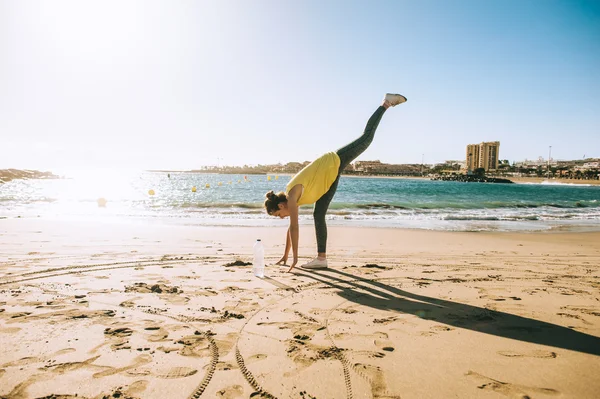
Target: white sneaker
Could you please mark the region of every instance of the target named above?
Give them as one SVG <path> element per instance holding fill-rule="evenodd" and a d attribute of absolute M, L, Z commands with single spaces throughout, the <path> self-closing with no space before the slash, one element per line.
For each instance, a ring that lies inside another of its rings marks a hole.
<path fill-rule="evenodd" d="M 313 260 L 300 266 L 301 268 L 306 269 L 325 269 L 328 267 L 327 260 L 321 260 L 317 258 L 314 258 Z"/>
<path fill-rule="evenodd" d="M 392 107 L 398 105 L 407 101 L 406 97 L 402 95 L 398 94 L 387 93 L 385 96 L 384 100 L 388 101 Z"/>

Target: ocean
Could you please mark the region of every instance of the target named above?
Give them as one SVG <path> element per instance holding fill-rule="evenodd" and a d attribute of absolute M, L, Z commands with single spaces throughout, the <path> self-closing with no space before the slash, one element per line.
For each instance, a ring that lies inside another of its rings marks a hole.
<path fill-rule="evenodd" d="M 0 218 L 44 218 L 137 221 L 213 226 L 286 226 L 288 221 L 268 216 L 263 209 L 264 194 L 269 190 L 283 191 L 291 176 L 239 175 L 180 172 L 100 172 L 95 174 L 90 172 L 60 179 L 40 180 L 14 180 L 0 186 Z M 566 230 L 589 231 L 600 231 L 600 186 L 581 184 L 506 184 L 470 183 L 416 179 L 372 178 L 342 176 L 328 214 L 328 225 L 384 227 L 456 231 L 562 231 Z M 312 206 L 300 207 L 300 224 L 312 224 Z"/>

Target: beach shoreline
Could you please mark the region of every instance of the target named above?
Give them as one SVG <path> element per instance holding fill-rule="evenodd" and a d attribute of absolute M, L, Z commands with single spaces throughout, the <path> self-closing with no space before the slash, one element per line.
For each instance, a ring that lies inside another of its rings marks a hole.
<path fill-rule="evenodd" d="M 549 184 L 570 184 L 593 185 L 600 185 L 600 180 L 594 180 L 572 179 L 557 179 L 553 178 L 549 179 L 541 177 L 505 177 L 508 179 L 516 183 L 526 183 Z"/>
<path fill-rule="evenodd" d="M 274 265 L 284 250 L 285 227 L 198 227 L 175 225 L 14 218 L 0 220 L 0 375 L 0 396 L 13 399 L 68 395 L 87 398 L 114 396 L 137 398 L 190 397 L 248 397 L 257 392 L 278 397 L 366 397 L 438 398 L 450 392 L 459 397 L 493 397 L 502 393 L 534 397 L 544 391 L 569 397 L 592 398 L 600 389 L 594 370 L 600 366 L 600 285 L 600 233 L 530 233 L 421 231 L 385 228 L 337 227 L 329 228 L 329 270 L 309 272 L 297 267 L 294 274 Z M 258 237 L 266 244 L 266 279 L 252 276 L 252 245 Z M 302 263 L 315 254 L 314 228 L 301 225 L 300 254 Z"/>
<path fill-rule="evenodd" d="M 569 179 L 538 177 L 529 177 L 499 176 L 502 178 L 507 179 L 515 183 L 557 184 L 592 185 L 600 185 L 600 180 Z M 0 182 L 6 182 L 17 179 L 29 179 L 66 178 L 55 175 L 51 172 L 42 172 L 34 170 L 18 169 L 8 169 L 4 170 L 0 170 Z M 431 180 L 430 176 L 394 175 L 382 175 L 342 174 L 343 177 L 394 179 L 421 180 Z M 218 174 L 239 175 L 244 175 L 244 173 L 225 173 L 221 171 L 175 170 L 146 170 L 146 172 L 155 173 L 172 174 Z M 257 174 L 247 173 L 245 175 L 262 176 L 294 176 L 294 173 L 275 173 L 270 172 Z"/>

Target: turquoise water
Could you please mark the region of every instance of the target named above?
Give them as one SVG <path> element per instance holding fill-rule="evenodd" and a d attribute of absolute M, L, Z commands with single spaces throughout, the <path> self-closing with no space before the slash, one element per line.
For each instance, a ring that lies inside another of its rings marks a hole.
<path fill-rule="evenodd" d="M 342 177 L 328 215 L 328 224 L 385 227 L 421 228 L 434 230 L 493 231 L 567 229 L 600 230 L 600 186 L 557 184 L 495 184 L 399 179 Z M 167 223 L 180 223 L 196 225 L 241 225 L 264 226 L 285 225 L 286 221 L 267 216 L 261 206 L 267 190 L 283 191 L 291 176 L 271 176 L 269 181 L 266 175 L 234 175 L 191 173 L 170 173 L 170 179 L 166 172 L 144 172 L 140 173 L 87 174 L 79 177 L 51 180 L 15 180 L 0 186 L 0 217 L 94 218 L 128 220 L 152 220 Z M 301 207 L 301 224 L 312 224 L 312 206 Z M 153 190 L 155 195 L 148 195 L 149 190 Z"/>

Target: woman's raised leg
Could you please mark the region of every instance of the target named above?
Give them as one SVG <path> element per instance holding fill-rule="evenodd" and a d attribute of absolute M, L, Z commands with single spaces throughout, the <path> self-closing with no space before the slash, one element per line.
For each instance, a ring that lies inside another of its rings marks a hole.
<path fill-rule="evenodd" d="M 340 165 L 337 178 L 326 193 L 316 202 L 313 213 L 318 252 L 318 256 L 310 262 L 301 266 L 304 268 L 327 268 L 327 263 L 326 259 L 327 227 L 325 218 L 330 203 L 336 191 L 342 171 L 355 159 L 368 148 L 373 139 L 375 132 L 384 113 L 390 106 L 394 106 L 406 101 L 406 97 L 395 94 L 387 94 L 382 105 L 375 111 L 368 121 L 363 134 L 357 139 L 336 151 L 340 159 Z"/>

